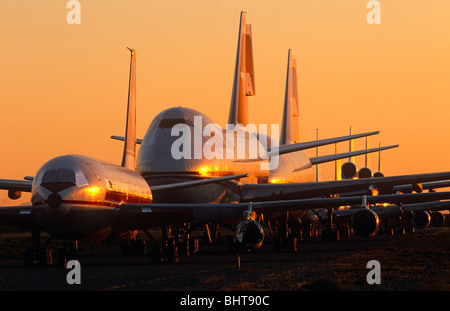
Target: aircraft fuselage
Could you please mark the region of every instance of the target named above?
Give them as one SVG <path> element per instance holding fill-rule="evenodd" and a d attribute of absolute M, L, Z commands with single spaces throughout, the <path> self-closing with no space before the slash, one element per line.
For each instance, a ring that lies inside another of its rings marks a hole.
<path fill-rule="evenodd" d="M 113 227 L 114 223 L 110 213 L 105 213 L 106 210 L 115 209 L 122 203 L 152 203 L 152 193 L 146 181 L 138 174 L 132 170 L 88 157 L 79 155 L 67 155 L 55 158 L 49 161 L 39 169 L 33 181 L 32 194 L 32 202 L 36 216 L 41 228 L 53 236 L 64 238 L 81 239 L 93 241 L 101 241 L 107 239 L 119 240 L 125 238 L 131 238 L 136 235 L 137 231 L 116 232 Z"/>
<path fill-rule="evenodd" d="M 314 177 L 311 163 L 303 151 L 299 151 L 292 155 L 286 154 L 264 159 L 264 152 L 267 146 L 273 145 L 272 138 L 243 130 L 238 131 L 232 136 L 226 135 L 224 130 L 218 127 L 216 132 L 223 131 L 223 135 L 205 135 L 205 127 L 215 127 L 214 123 L 205 115 L 193 109 L 182 107 L 175 107 L 165 110 L 156 116 L 149 127 L 139 150 L 137 160 L 137 170 L 147 181 L 151 186 L 206 178 L 226 176 L 249 173 L 249 177 L 242 179 L 243 183 L 294 182 L 313 181 Z M 154 202 L 166 202 L 179 203 L 183 202 L 200 203 L 239 202 L 239 195 L 236 191 L 236 182 L 226 182 L 218 184 L 213 184 L 174 191 L 163 195 L 155 194 Z M 179 124 L 191 129 L 184 145 L 180 144 L 180 135 L 173 135 L 172 129 Z M 215 147 L 222 146 L 223 150 L 213 149 L 215 156 L 209 155 L 212 140 Z M 304 168 L 296 174 L 292 174 L 293 166 Z M 201 119 L 202 127 L 198 128 L 194 122 Z M 183 156 L 174 155 L 174 147 L 176 152 L 180 152 Z M 252 154 L 252 147 L 259 149 Z"/>

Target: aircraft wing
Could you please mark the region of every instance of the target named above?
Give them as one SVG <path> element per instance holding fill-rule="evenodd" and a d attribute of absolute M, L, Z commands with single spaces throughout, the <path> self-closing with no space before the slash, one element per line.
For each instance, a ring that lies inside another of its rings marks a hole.
<path fill-rule="evenodd" d="M 184 182 L 163 185 L 159 185 L 151 186 L 151 192 L 157 192 L 170 191 L 197 186 L 213 183 L 221 182 L 229 180 L 234 180 L 247 177 L 249 174 L 239 174 L 235 175 L 213 178 Z M 32 186 L 32 181 L 28 180 L 20 180 L 0 179 L 0 189 L 6 190 L 15 191 L 31 192 Z"/>
<path fill-rule="evenodd" d="M 0 225 L 12 226 L 17 227 L 28 228 L 32 228 L 38 226 L 38 222 L 36 216 L 36 214 L 42 211 L 42 208 L 39 208 L 31 206 L 7 206 L 5 207 L 0 207 Z"/>
<path fill-rule="evenodd" d="M 393 176 L 351 180 L 328 181 L 316 182 L 293 183 L 273 184 L 247 184 L 242 187 L 241 196 L 241 202 L 258 201 L 288 200 L 326 196 L 355 191 L 368 191 L 372 188 L 376 188 L 380 194 L 385 194 L 394 193 L 393 187 L 399 185 L 417 185 L 421 183 L 426 182 L 445 180 L 450 180 L 450 172 L 437 173 L 421 174 Z"/>
<path fill-rule="evenodd" d="M 422 190 L 426 190 L 433 191 L 438 188 L 443 188 L 450 187 L 450 181 L 439 181 L 437 182 L 431 182 L 423 183 L 422 186 Z M 396 186 L 394 187 L 394 191 L 399 191 L 403 193 L 409 193 L 417 190 L 411 185 L 399 185 L 401 186 Z"/>
<path fill-rule="evenodd" d="M 376 152 L 389 149 L 396 148 L 400 145 L 390 145 L 392 146 L 387 146 L 383 147 L 368 149 L 343 153 L 327 155 L 325 156 L 312 157 L 311 156 L 310 161 L 312 165 L 334 161 L 340 159 L 347 158 L 360 155 Z M 301 170 L 299 169 L 295 169 L 294 172 L 298 170 Z"/>
<path fill-rule="evenodd" d="M 284 212 L 290 210 L 305 210 L 323 208 L 336 208 L 340 206 L 361 204 L 365 198 L 360 196 L 340 198 L 318 198 L 295 200 L 239 203 L 233 204 L 181 204 L 175 203 L 121 204 L 118 208 L 104 210 L 104 215 L 113 221 L 112 225 L 114 229 L 125 229 L 130 230 L 181 224 L 192 222 L 220 222 L 221 220 L 243 218 L 243 212 L 251 209 L 257 213 Z M 38 216 L 43 213 L 45 207 L 37 206 L 9 206 L 0 208 L 0 225 L 4 225 L 29 228 L 39 228 Z M 450 192 L 385 195 L 366 197 L 368 204 L 385 203 L 397 204 L 408 203 L 426 202 L 434 200 L 450 199 Z"/>
<path fill-rule="evenodd" d="M 117 214 L 116 220 L 113 227 L 119 229 L 133 229 L 155 227 L 167 225 L 173 225 L 194 222 L 220 222 L 221 220 L 242 218 L 244 212 L 250 209 L 259 214 L 261 213 L 282 212 L 296 210 L 304 210 L 324 208 L 336 208 L 341 206 L 361 204 L 363 197 L 332 198 L 319 198 L 296 200 L 239 203 L 233 204 L 175 204 L 163 203 L 141 204 L 123 204 L 119 207 L 111 211 Z M 367 202 L 371 204 L 382 203 L 400 204 L 405 203 L 424 202 L 432 200 L 446 199 L 450 198 L 450 192 L 441 192 L 439 193 L 403 194 L 397 195 L 384 195 L 367 197 Z"/>
<path fill-rule="evenodd" d="M 450 210 L 450 201 L 439 201 L 435 202 L 429 202 L 417 203 L 405 204 L 400 207 L 396 205 L 382 206 L 376 206 L 369 208 L 376 213 L 378 217 L 383 218 L 395 217 L 400 216 L 405 212 L 410 212 L 433 211 L 431 212 L 446 210 Z M 334 211 L 334 216 L 336 221 L 341 222 L 345 221 L 349 221 L 354 214 L 355 214 L 362 209 L 357 208 L 357 209 L 338 210 Z"/>
<path fill-rule="evenodd" d="M 272 148 L 268 148 L 267 153 L 271 156 L 293 152 L 327 145 L 350 140 L 364 137 L 379 134 L 379 131 L 375 131 L 373 132 L 364 133 L 360 134 L 350 135 L 333 138 L 318 140 L 307 142 L 297 143 L 278 146 Z"/>
<path fill-rule="evenodd" d="M 32 181 L 28 180 L 16 180 L 4 179 L 0 179 L 0 189 L 7 190 L 16 191 L 31 192 L 32 186 Z"/>
<path fill-rule="evenodd" d="M 413 212 L 424 211 L 424 210 L 429 211 L 433 211 L 450 210 L 450 201 L 440 201 L 436 202 L 430 202 L 419 204 L 418 203 L 414 204 L 410 204 L 402 206 L 403 210 L 404 211 L 408 212 L 409 211 Z"/>
<path fill-rule="evenodd" d="M 445 181 L 428 182 L 413 184 L 400 185 L 392 187 L 392 193 L 412 193 L 413 191 L 417 192 L 421 192 L 427 190 L 430 192 L 435 192 L 437 189 L 450 187 L 450 180 L 443 180 Z M 354 191 L 346 193 L 340 193 L 339 195 L 340 197 L 345 196 L 358 196 L 362 195 L 367 194 L 367 189 L 364 190 Z"/>

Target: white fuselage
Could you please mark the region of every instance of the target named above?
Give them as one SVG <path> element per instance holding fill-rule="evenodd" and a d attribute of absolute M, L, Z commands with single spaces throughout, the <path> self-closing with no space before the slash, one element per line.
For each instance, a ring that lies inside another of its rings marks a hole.
<path fill-rule="evenodd" d="M 137 231 L 114 232 L 113 221 L 110 214 L 104 211 L 117 208 L 121 203 L 152 203 L 152 193 L 146 181 L 138 174 L 132 170 L 88 157 L 79 155 L 67 155 L 55 158 L 49 161 L 39 169 L 33 181 L 32 194 L 32 203 L 38 213 L 36 216 L 42 229 L 54 236 L 64 238 L 82 239 L 94 241 L 99 241 L 109 238 L 113 239 L 130 238 L 136 235 Z"/>
<path fill-rule="evenodd" d="M 291 155 L 285 154 L 278 156 L 276 163 L 273 158 L 262 159 L 263 151 L 271 142 L 270 138 L 261 139 L 259 134 L 246 131 L 236 131 L 235 136 L 221 135 L 209 136 L 201 135 L 200 156 L 196 156 L 196 144 L 199 138 L 194 122 L 201 117 L 202 127 L 200 131 L 207 126 L 214 126 L 211 120 L 203 114 L 190 108 L 180 107 L 176 107 L 165 110 L 156 116 L 149 127 L 139 150 L 137 160 L 137 171 L 146 179 L 150 186 L 205 178 L 245 174 L 250 174 L 241 181 L 246 183 L 305 182 L 314 180 L 312 166 L 306 154 L 301 151 Z M 169 194 L 155 194 L 154 202 L 191 203 L 210 203 L 239 202 L 239 195 L 235 190 L 236 182 L 226 182 L 218 184 L 212 184 L 174 191 Z M 181 138 L 172 135 L 172 128 L 178 124 L 185 124 L 191 128 L 189 140 L 190 158 L 174 158 L 172 146 Z M 232 146 L 231 156 L 227 156 L 228 149 L 221 152 L 222 158 L 205 156 L 206 146 L 215 140 L 218 146 Z M 257 159 L 251 157 L 248 146 L 257 146 Z M 299 172 L 292 173 L 293 168 L 303 168 Z M 278 164 L 271 167 L 270 162 Z M 234 138 L 234 142 L 229 141 Z"/>

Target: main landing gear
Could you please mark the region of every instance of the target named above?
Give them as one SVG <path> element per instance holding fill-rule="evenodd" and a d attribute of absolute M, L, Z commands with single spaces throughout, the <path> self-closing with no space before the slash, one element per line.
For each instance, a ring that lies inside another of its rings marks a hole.
<path fill-rule="evenodd" d="M 277 252 L 287 251 L 290 252 L 298 252 L 298 243 L 302 240 L 303 236 L 302 231 L 300 227 L 298 222 L 291 223 L 291 225 L 286 221 L 282 222 L 278 222 L 275 227 L 274 250 Z"/>
<path fill-rule="evenodd" d="M 157 243 L 153 236 L 152 238 L 156 243 L 152 246 L 151 255 L 151 260 L 152 264 L 171 263 L 178 263 L 178 256 L 185 256 L 187 257 L 199 251 L 199 240 L 190 236 L 191 229 L 188 226 L 181 228 L 162 227 L 162 236 L 161 243 Z M 147 235 L 151 234 L 146 230 Z"/>
<path fill-rule="evenodd" d="M 64 248 L 56 249 L 49 247 L 49 243 L 53 240 L 50 238 L 43 244 L 41 244 L 41 237 L 40 230 L 34 229 L 32 232 L 32 239 L 33 247 L 29 248 L 26 248 L 24 256 L 24 262 L 25 266 L 33 266 L 37 265 L 46 266 L 56 265 L 61 266 L 65 266 L 69 260 L 73 260 L 77 258 L 78 244 L 77 240 L 68 240 L 64 241 Z"/>

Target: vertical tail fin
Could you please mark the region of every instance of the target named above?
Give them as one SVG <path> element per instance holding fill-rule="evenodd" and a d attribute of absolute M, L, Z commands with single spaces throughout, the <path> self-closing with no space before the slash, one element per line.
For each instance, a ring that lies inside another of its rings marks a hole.
<path fill-rule="evenodd" d="M 232 95 L 228 124 L 235 125 L 239 123 L 245 126 L 248 124 L 248 101 L 247 96 L 251 96 L 255 95 L 255 83 L 252 46 L 252 36 L 251 25 L 246 23 L 246 12 L 241 12 L 241 13 L 236 61 Z"/>
<path fill-rule="evenodd" d="M 293 57 L 292 49 L 289 49 L 288 54 L 288 60 L 286 80 L 285 95 L 283 113 L 281 129 L 280 140 L 280 145 L 296 143 L 300 143 L 298 118 L 299 118 L 298 96 L 297 75 L 297 70 L 296 61 Z"/>
<path fill-rule="evenodd" d="M 128 101 L 127 108 L 126 129 L 124 147 L 122 162 L 121 166 L 134 170 L 135 170 L 136 146 L 136 53 L 134 49 L 127 48 L 131 51 L 130 70 L 129 80 Z"/>

